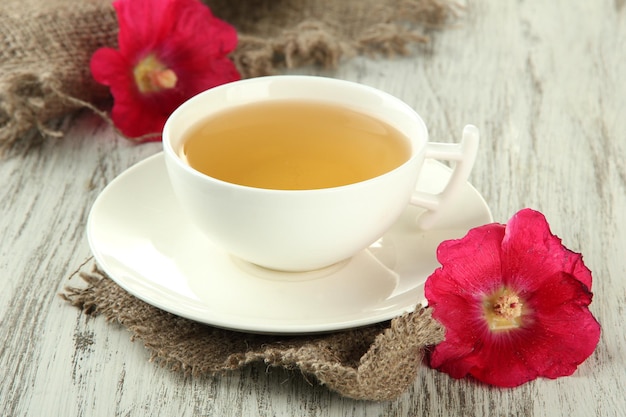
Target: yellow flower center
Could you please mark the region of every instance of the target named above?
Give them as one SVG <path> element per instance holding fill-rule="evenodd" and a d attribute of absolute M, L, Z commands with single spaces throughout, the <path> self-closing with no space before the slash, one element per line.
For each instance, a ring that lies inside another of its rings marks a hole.
<path fill-rule="evenodd" d="M 519 328 L 522 324 L 523 308 L 524 306 L 518 295 L 503 287 L 490 296 L 485 297 L 483 301 L 483 306 L 484 316 L 490 329 L 495 332 L 500 331 L 504 331 Z"/>
<path fill-rule="evenodd" d="M 133 69 L 133 74 L 137 87 L 141 93 L 152 93 L 175 87 L 178 80 L 175 72 L 165 66 L 154 54 L 150 54 L 141 60 Z"/>

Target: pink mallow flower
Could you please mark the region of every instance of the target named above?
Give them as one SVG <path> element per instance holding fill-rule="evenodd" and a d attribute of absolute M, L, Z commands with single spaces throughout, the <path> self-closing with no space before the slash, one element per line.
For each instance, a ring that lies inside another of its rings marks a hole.
<path fill-rule="evenodd" d="M 437 256 L 442 266 L 429 277 L 425 285 L 425 294 L 434 316 L 446 329 L 446 340 L 435 347 L 430 356 L 430 366 L 458 379 L 470 375 L 482 382 L 502 387 L 514 387 L 539 377 L 555 378 L 572 374 L 583 361 L 592 354 L 599 341 L 601 327 L 588 308 L 592 298 L 591 288 L 592 278 L 591 272 L 583 263 L 582 256 L 565 248 L 559 238 L 552 234 L 545 218 L 541 213 L 528 209 L 523 209 L 513 216 L 507 224 L 490 224 L 472 229 L 462 239 L 446 241 L 439 245 Z"/>
<path fill-rule="evenodd" d="M 124 135 L 134 138 L 147 134 L 158 133 L 149 140 L 160 140 L 160 133 L 168 116 L 187 99 L 209 88 L 239 79 L 240 75 L 228 55 L 237 46 L 237 34 L 234 28 L 225 22 L 213 16 L 209 8 L 197 0 L 117 0 L 113 4 L 117 14 L 119 28 L 118 39 L 118 50 L 103 47 L 93 54 L 90 65 L 92 74 L 97 82 L 109 86 L 114 100 L 111 116 L 114 123 Z"/>

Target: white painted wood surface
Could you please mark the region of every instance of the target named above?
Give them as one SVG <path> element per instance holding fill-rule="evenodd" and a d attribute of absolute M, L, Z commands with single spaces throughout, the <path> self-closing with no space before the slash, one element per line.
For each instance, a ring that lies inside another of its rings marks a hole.
<path fill-rule="evenodd" d="M 414 385 L 398 400 L 384 404 L 348 400 L 308 382 L 298 373 L 256 366 L 221 376 L 186 378 L 149 363 L 147 351 L 117 324 L 85 316 L 57 296 L 73 273 L 91 254 L 83 231 L 90 206 L 105 185 L 129 166 L 160 150 L 159 143 L 136 146 L 116 137 L 97 117 L 87 114 L 66 121 L 67 137 L 20 149 L 0 161 L 0 416 L 458 416 L 626 416 L 626 138 L 626 13 L 624 0 L 487 0 L 472 1 L 456 27 L 439 33 L 424 55 L 390 60 L 353 59 L 332 72 L 304 70 L 372 85 L 401 97 L 425 117 L 433 140 L 456 141 L 465 123 L 475 123 L 482 131 L 480 154 L 471 181 L 489 202 L 496 220 L 504 222 L 522 206 L 541 210 L 568 248 L 583 253 L 586 263 L 594 272 L 594 300 L 591 309 L 604 328 L 598 349 L 573 376 L 556 380 L 537 380 L 516 389 L 501 390 L 455 379 L 423 367 Z"/>

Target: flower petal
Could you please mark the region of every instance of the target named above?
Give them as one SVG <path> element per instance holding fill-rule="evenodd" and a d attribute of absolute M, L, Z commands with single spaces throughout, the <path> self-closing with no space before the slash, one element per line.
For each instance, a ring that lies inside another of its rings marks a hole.
<path fill-rule="evenodd" d="M 500 260 L 501 256 L 501 244 L 505 231 L 504 225 L 494 223 L 472 229 L 461 239 L 445 241 L 440 244 L 437 250 L 437 258 L 442 265 L 441 269 L 443 273 L 437 275 L 436 283 L 429 279 L 426 283 L 425 288 L 426 298 L 431 301 L 433 288 L 438 287 L 446 293 L 456 294 L 462 297 L 479 293 L 488 293 L 500 286 L 501 272 Z M 432 300 L 437 303 L 437 298 Z"/>
<path fill-rule="evenodd" d="M 174 70 L 181 82 L 177 89 L 179 93 L 187 98 L 212 87 L 240 79 L 240 76 L 234 64 L 227 56 L 237 46 L 237 34 L 235 29 L 229 24 L 214 17 L 207 7 L 198 7 L 197 0 L 177 0 L 179 17 L 176 24 L 166 42 L 161 43 L 158 49 L 159 58 Z"/>
<path fill-rule="evenodd" d="M 504 225 L 494 223 L 472 229 L 461 239 L 442 242 L 437 250 L 437 258 L 442 265 L 425 282 L 425 294 L 429 305 L 433 310 L 433 317 L 446 326 L 446 340 L 435 347 L 430 359 L 431 366 L 451 374 L 455 378 L 462 378 L 476 365 L 473 360 L 475 352 L 480 349 L 481 337 L 487 329 L 482 316 L 481 300 L 482 294 L 489 293 L 501 285 L 500 249 L 501 241 L 504 235 Z"/>
<path fill-rule="evenodd" d="M 430 366 L 443 372 L 447 373 L 452 377 L 458 379 L 466 377 L 475 365 L 474 361 L 470 359 L 475 348 L 474 344 L 468 343 L 446 343 L 447 340 L 456 341 L 467 341 L 467 339 L 452 332 L 446 328 L 446 341 L 437 345 L 430 355 L 429 362 Z"/>
<path fill-rule="evenodd" d="M 542 279 L 546 279 L 561 271 L 572 274 L 581 282 L 591 289 L 592 278 L 591 271 L 583 264 L 581 255 L 571 251 L 563 246 L 561 239 L 553 235 L 543 214 L 530 209 L 523 209 L 513 216 L 506 226 L 506 234 L 502 242 L 503 260 L 503 267 L 507 272 L 507 284 L 520 289 L 524 287 L 527 291 L 533 291 L 528 285 L 540 285 Z M 528 275 L 533 275 L 534 279 L 528 279 Z"/>
<path fill-rule="evenodd" d="M 533 312 L 534 321 L 531 326 L 534 343 L 525 349 L 525 360 L 527 364 L 537 370 L 539 375 L 551 378 L 571 375 L 582 362 L 593 353 L 599 341 L 600 333 L 600 325 L 588 309 L 592 296 L 587 287 L 571 275 L 562 272 L 545 281 L 544 285 L 534 293 L 527 301 Z"/>
<path fill-rule="evenodd" d="M 114 123 L 122 133 L 128 137 L 135 138 L 148 134 L 153 133 L 157 134 L 147 140 L 159 140 L 162 138 L 158 134 L 162 132 L 166 120 L 168 116 L 154 106 L 148 106 L 138 101 L 132 96 L 128 95 L 123 98 L 116 99 L 111 112 L 111 117 Z"/>
<path fill-rule="evenodd" d="M 90 69 L 93 76 L 96 81 L 102 84 L 109 86 L 118 84 L 129 76 L 128 71 L 129 66 L 128 63 L 118 51 L 111 48 L 99 48 L 92 56 L 90 62 Z"/>
<path fill-rule="evenodd" d="M 140 59 L 148 52 L 165 39 L 173 26 L 177 15 L 171 0 L 156 0 L 148 1 L 118 0 L 112 3 L 116 11 L 119 26 L 118 41 L 119 50 L 123 55 Z"/>

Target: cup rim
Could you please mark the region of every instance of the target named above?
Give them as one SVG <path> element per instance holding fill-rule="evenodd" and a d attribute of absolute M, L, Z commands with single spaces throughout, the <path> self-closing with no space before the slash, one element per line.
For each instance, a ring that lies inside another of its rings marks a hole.
<path fill-rule="evenodd" d="M 386 92 L 367 85 L 352 81 L 312 75 L 273 75 L 235 81 L 214 87 L 201 92 L 188 99 L 175 109 L 167 119 L 162 132 L 162 142 L 164 153 L 168 159 L 174 162 L 178 168 L 198 179 L 233 189 L 239 189 L 264 193 L 287 194 L 295 194 L 331 192 L 343 190 L 350 188 L 361 187 L 374 182 L 382 181 L 387 177 L 413 164 L 425 151 L 429 138 L 429 133 L 426 125 L 422 118 L 415 110 L 402 100 Z M 407 137 L 411 144 L 411 155 L 406 161 L 392 169 L 376 176 L 360 181 L 338 186 L 312 189 L 277 189 L 256 187 L 233 183 L 210 176 L 192 167 L 183 161 L 172 145 L 171 134 L 172 125 L 177 117 L 208 95 L 212 95 L 231 88 L 235 85 L 255 84 L 265 82 L 275 82 L 275 80 L 288 80 L 292 82 L 320 82 L 329 84 L 348 85 L 381 97 L 391 101 L 411 115 L 419 125 L 420 129 L 424 132 L 424 139 L 418 148 L 414 145 L 418 142 L 413 138 Z"/>

